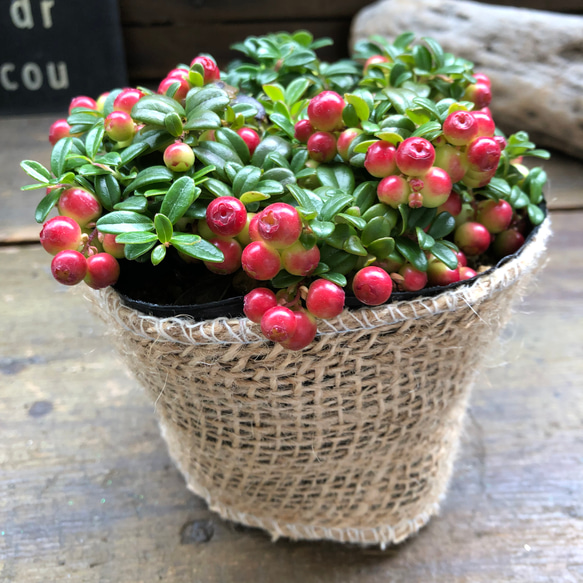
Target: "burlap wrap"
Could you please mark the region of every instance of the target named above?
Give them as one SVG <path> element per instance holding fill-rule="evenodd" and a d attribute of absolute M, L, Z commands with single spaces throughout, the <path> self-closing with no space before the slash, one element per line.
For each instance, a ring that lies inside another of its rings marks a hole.
<path fill-rule="evenodd" d="M 450 476 L 471 384 L 485 354 L 509 316 L 512 300 L 520 295 L 543 254 L 550 231 L 548 219 L 517 257 L 471 284 L 433 297 L 346 312 L 333 321 L 321 322 L 320 333 L 313 345 L 298 354 L 264 342 L 257 327 L 244 318 L 198 322 L 185 318 L 154 318 L 125 307 L 112 289 L 97 292 L 93 299 L 115 336 L 121 357 L 153 399 L 170 453 L 194 493 L 206 499 L 211 509 L 228 519 L 267 530 L 274 538 L 285 536 L 294 539 L 328 539 L 366 544 L 397 543 L 418 530 L 436 513 Z"/>

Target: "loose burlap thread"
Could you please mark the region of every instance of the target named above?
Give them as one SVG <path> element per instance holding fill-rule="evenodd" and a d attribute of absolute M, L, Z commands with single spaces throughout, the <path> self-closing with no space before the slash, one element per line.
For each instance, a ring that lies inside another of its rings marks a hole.
<path fill-rule="evenodd" d="M 470 388 L 485 355 L 509 317 L 513 300 L 522 295 L 543 254 L 551 231 L 548 218 L 518 255 L 470 284 L 432 297 L 349 311 L 333 320 L 320 322 L 319 334 L 311 346 L 300 352 L 291 352 L 263 340 L 257 325 L 244 318 L 195 322 L 185 317 L 155 318 L 126 307 L 112 288 L 96 292 L 92 300 L 113 334 L 122 358 L 155 403 L 163 437 L 190 490 L 205 499 L 211 509 L 227 519 L 268 531 L 274 538 L 323 539 L 364 544 L 398 543 L 421 528 L 437 511 L 451 475 Z"/>

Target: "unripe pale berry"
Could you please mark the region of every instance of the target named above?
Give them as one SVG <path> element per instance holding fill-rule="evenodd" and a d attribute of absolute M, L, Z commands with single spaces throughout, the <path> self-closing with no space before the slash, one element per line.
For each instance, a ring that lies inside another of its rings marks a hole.
<path fill-rule="evenodd" d="M 396 152 L 396 148 L 388 142 L 380 140 L 370 145 L 366 153 L 364 164 L 367 171 L 373 176 L 379 178 L 383 178 L 395 174 L 397 167 L 395 160 Z"/>
<path fill-rule="evenodd" d="M 392 280 L 388 273 L 379 267 L 369 266 L 361 269 L 356 273 L 353 279 L 352 286 L 353 291 L 357 299 L 361 302 L 367 305 L 378 305 L 382 304 L 388 300 L 392 292 Z"/>
<path fill-rule="evenodd" d="M 53 256 L 59 252 L 65 250 L 77 250 L 81 245 L 82 230 L 79 224 L 69 217 L 59 216 L 50 219 L 44 224 L 40 233 L 40 241 L 44 249 Z"/>
<path fill-rule="evenodd" d="M 120 111 L 114 111 L 105 118 L 104 126 L 106 134 L 113 140 L 117 142 L 124 142 L 132 138 L 135 132 L 135 125 L 132 118 L 128 113 Z"/>
<path fill-rule="evenodd" d="M 277 306 L 277 300 L 273 291 L 267 288 L 261 287 L 252 290 L 244 296 L 244 305 L 243 310 L 247 318 L 248 318 L 255 323 L 260 323 L 261 319 L 267 310 Z"/>
<path fill-rule="evenodd" d="M 82 227 L 86 226 L 87 224 L 96 220 L 101 216 L 102 209 L 101 205 L 95 196 L 84 189 L 77 187 L 73 187 L 65 190 L 61 193 L 58 203 L 58 209 L 60 214 L 71 218 L 75 221 Z"/>
<path fill-rule="evenodd" d="M 70 286 L 80 283 L 84 278 L 87 272 L 87 260 L 80 252 L 73 250 L 64 250 L 55 255 L 51 263 L 51 271 L 53 276 L 59 283 Z"/>
<path fill-rule="evenodd" d="M 433 146 L 427 139 L 420 137 L 411 137 L 400 143 L 397 149 L 395 160 L 400 171 L 409 176 L 422 176 L 431 168 L 435 159 L 435 151 Z"/>
<path fill-rule="evenodd" d="M 313 127 L 318 130 L 328 132 L 340 129 L 343 127 L 342 113 L 345 106 L 344 99 L 337 93 L 333 91 L 323 91 L 310 100 L 308 107 L 308 117 Z"/>
<path fill-rule="evenodd" d="M 253 128 L 244 127 L 237 130 L 237 134 L 241 137 L 247 146 L 251 155 L 252 155 L 260 142 L 260 138 L 258 134 Z"/>
<path fill-rule="evenodd" d="M 96 101 L 96 110 L 102 113 L 104 109 L 105 103 L 109 95 L 109 92 L 105 92 L 100 95 Z"/>
<path fill-rule="evenodd" d="M 379 183 L 377 187 L 377 194 L 379 201 L 392 207 L 397 209 L 400 204 L 407 204 L 411 189 L 407 181 L 401 176 L 394 175 L 383 178 Z"/>
<path fill-rule="evenodd" d="M 233 237 L 240 233 L 244 227 L 247 221 L 247 212 L 243 203 L 237 198 L 230 196 L 219 197 L 210 202 L 206 211 L 206 219 L 209 229 L 215 234 L 229 237 Z"/>
<path fill-rule="evenodd" d="M 115 258 L 107 253 L 99 253 L 87 258 L 87 273 L 84 279 L 85 283 L 90 287 L 94 289 L 101 289 L 115 284 L 119 278 L 120 268 L 119 264 Z"/>
<path fill-rule="evenodd" d="M 438 207 L 437 213 L 446 212 L 450 213 L 454 218 L 461 212 L 462 208 L 462 200 L 460 195 L 456 192 L 452 190 L 446 201 L 440 205 Z"/>
<path fill-rule="evenodd" d="M 306 306 L 309 312 L 318 318 L 327 319 L 337 317 L 344 310 L 345 293 L 342 288 L 330 281 L 323 279 L 317 279 L 310 285 L 306 300 Z"/>
<path fill-rule="evenodd" d="M 263 334 L 270 340 L 276 342 L 283 342 L 289 340 L 293 335 L 296 329 L 297 325 L 296 319 L 294 314 L 290 309 L 283 306 L 276 306 L 266 311 L 262 318 L 260 323 Z"/>
<path fill-rule="evenodd" d="M 477 109 L 481 109 L 488 106 L 492 99 L 492 94 L 490 86 L 484 83 L 476 83 L 468 86 L 465 91 L 464 98 L 465 99 L 474 103 Z"/>
<path fill-rule="evenodd" d="M 261 281 L 269 280 L 276 276 L 281 268 L 281 259 L 278 251 L 263 241 L 254 241 L 245 247 L 243 251 L 241 260 L 243 269 L 251 278 Z"/>
<path fill-rule="evenodd" d="M 317 131 L 308 138 L 307 146 L 308 154 L 312 160 L 322 163 L 331 162 L 337 154 L 337 145 L 336 138 L 333 133 L 322 131 Z"/>
<path fill-rule="evenodd" d="M 177 172 L 183 172 L 189 170 L 194 165 L 195 157 L 193 150 L 190 146 L 182 142 L 178 142 L 171 144 L 165 149 L 163 157 L 165 165 L 171 170 Z"/>
<path fill-rule="evenodd" d="M 423 197 L 423 206 L 427 208 L 435 208 L 446 202 L 452 190 L 452 182 L 447 172 L 440 168 L 436 167 L 431 167 L 423 177 L 423 186 L 420 192 Z"/>
<path fill-rule="evenodd" d="M 258 216 L 257 230 L 260 237 L 276 249 L 283 249 L 291 245 L 298 240 L 301 234 L 303 225 L 301 218 L 296 208 L 286 203 L 273 203 L 260 212 Z"/>
<path fill-rule="evenodd" d="M 104 252 L 108 253 L 114 257 L 119 259 L 125 257 L 125 245 L 116 242 L 116 234 L 101 234 L 100 232 L 99 236 Z"/>
<path fill-rule="evenodd" d="M 435 259 L 430 261 L 427 272 L 428 281 L 431 286 L 445 286 L 460 280 L 460 275 L 459 268 L 451 269 L 441 261 Z"/>
<path fill-rule="evenodd" d="M 296 330 L 288 340 L 281 342 L 282 346 L 290 350 L 298 351 L 304 348 L 310 344 L 315 338 L 317 331 L 317 326 L 315 318 L 307 311 L 302 309 L 293 312 L 296 320 Z"/>
<path fill-rule="evenodd" d="M 467 222 L 456 228 L 454 236 L 454 243 L 467 255 L 479 255 L 487 251 L 491 241 L 491 236 L 486 227 L 479 223 L 475 222 Z"/>
<path fill-rule="evenodd" d="M 203 66 L 204 72 L 204 84 L 206 84 L 220 80 L 220 71 L 218 67 L 214 61 L 210 57 L 202 56 L 198 56 L 193 59 L 190 66 L 192 66 L 197 63 Z"/>
<path fill-rule="evenodd" d="M 71 136 L 70 132 L 71 128 L 66 119 L 59 119 L 54 122 L 50 127 L 49 132 L 49 142 L 54 146 L 60 139 Z"/>

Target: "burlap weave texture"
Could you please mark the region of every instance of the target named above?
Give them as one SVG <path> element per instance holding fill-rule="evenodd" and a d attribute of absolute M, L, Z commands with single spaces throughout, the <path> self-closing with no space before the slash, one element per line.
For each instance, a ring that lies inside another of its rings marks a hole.
<path fill-rule="evenodd" d="M 201 496 L 223 517 L 267 530 L 274 538 L 323 539 L 381 545 L 399 542 L 420 528 L 436 513 L 450 477 L 471 385 L 486 352 L 507 320 L 513 303 L 540 262 L 550 231 L 548 219 L 519 255 L 472 284 L 428 298 L 345 312 L 338 319 L 322 323 L 316 342 L 302 352 L 291 352 L 263 340 L 257 327 L 244 318 L 197 323 L 185 318 L 152 318 L 125 306 L 113 289 L 98 292 L 93 299 L 114 334 L 122 358 L 155 402 L 162 431 L 172 456 L 193 492 Z"/>

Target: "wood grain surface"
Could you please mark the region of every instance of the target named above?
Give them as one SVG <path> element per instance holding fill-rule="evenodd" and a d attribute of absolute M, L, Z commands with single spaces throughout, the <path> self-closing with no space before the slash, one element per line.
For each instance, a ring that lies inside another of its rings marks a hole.
<path fill-rule="evenodd" d="M 118 362 L 103 326 L 88 311 L 82 288 L 63 288 L 50 278 L 48 256 L 36 245 L 4 246 L 0 254 L 0 582 L 37 583 L 53 581 L 114 582 L 328 582 L 348 583 L 397 582 L 577 582 L 583 580 L 583 447 L 583 308 L 580 291 L 583 256 L 583 212 L 555 212 L 549 264 L 514 318 L 474 390 L 461 451 L 441 514 L 407 543 L 384 551 L 324 543 L 271 542 L 262 532 L 223 522 L 187 491 L 158 434 L 153 407 Z"/>

